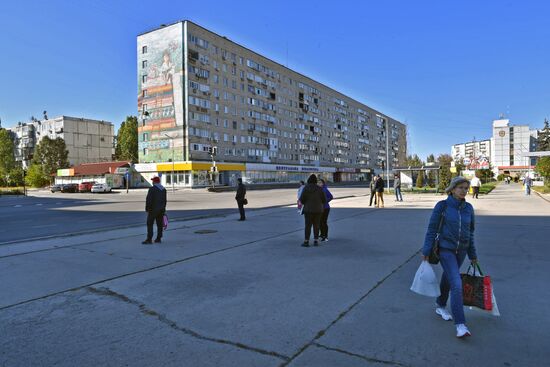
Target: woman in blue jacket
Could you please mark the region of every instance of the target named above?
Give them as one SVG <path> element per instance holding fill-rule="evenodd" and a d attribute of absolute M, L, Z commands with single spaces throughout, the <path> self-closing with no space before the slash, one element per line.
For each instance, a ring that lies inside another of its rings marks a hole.
<path fill-rule="evenodd" d="M 439 254 L 443 272 L 440 285 L 441 295 L 436 301 L 436 313 L 446 320 L 454 319 L 458 338 L 472 335 L 465 324 L 465 319 L 463 307 L 462 284 L 459 270 L 467 254 L 472 264 L 478 260 L 474 243 L 474 210 L 471 204 L 467 203 L 465 200 L 470 184 L 466 177 L 454 177 L 446 191 L 448 195 L 447 199 L 437 203 L 433 210 L 428 227 L 422 252 L 423 260 L 427 261 L 435 238 L 442 215 L 443 215 L 443 223 L 439 238 Z M 451 297 L 451 306 L 452 316 L 447 312 L 446 306 L 450 291 Z"/>
<path fill-rule="evenodd" d="M 323 190 L 325 194 L 326 198 L 326 202 L 324 205 L 324 210 L 321 218 L 320 229 L 320 233 L 321 241 L 324 242 L 328 241 L 328 218 L 330 211 L 330 207 L 329 203 L 333 198 L 333 196 L 329 190 L 324 179 L 319 179 L 319 185 Z"/>

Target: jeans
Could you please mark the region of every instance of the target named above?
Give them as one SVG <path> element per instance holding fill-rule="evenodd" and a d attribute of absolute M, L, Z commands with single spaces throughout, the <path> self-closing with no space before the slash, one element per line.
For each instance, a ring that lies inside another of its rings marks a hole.
<path fill-rule="evenodd" d="M 374 202 L 375 206 L 377 205 L 376 198 L 376 193 L 375 191 L 371 191 L 369 206 L 372 206 L 373 200 L 374 198 Z"/>
<path fill-rule="evenodd" d="M 525 186 L 525 195 L 528 195 L 529 196 L 531 192 L 531 190 L 530 186 L 526 185 Z"/>
<path fill-rule="evenodd" d="M 463 305 L 463 294 L 462 283 L 460 275 L 460 267 L 464 261 L 467 253 L 465 250 L 459 251 L 457 254 L 455 251 L 442 248 L 440 248 L 440 260 L 443 271 L 440 286 L 441 295 L 435 300 L 440 307 L 445 307 L 450 293 L 451 297 L 451 310 L 455 324 L 465 324 L 465 319 Z"/>
<path fill-rule="evenodd" d="M 329 231 L 328 222 L 328 217 L 330 212 L 330 208 L 325 208 L 320 221 L 320 237 L 323 238 L 328 238 L 328 229 Z"/>
<path fill-rule="evenodd" d="M 400 188 L 395 188 L 395 192 L 396 200 L 399 201 L 403 201 L 402 197 L 401 190 Z"/>
<path fill-rule="evenodd" d="M 309 241 L 309 239 L 311 235 L 311 228 L 313 225 L 313 234 L 314 240 L 318 240 L 319 234 L 319 230 L 322 213 L 304 213 L 305 221 L 305 241 Z"/>

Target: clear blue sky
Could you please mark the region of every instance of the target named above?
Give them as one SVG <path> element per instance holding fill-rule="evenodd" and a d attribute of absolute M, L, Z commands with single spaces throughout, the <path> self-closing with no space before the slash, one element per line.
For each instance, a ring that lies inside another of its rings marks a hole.
<path fill-rule="evenodd" d="M 423 158 L 430 153 L 448 153 L 452 144 L 469 140 L 490 137 L 491 120 L 504 113 L 515 123 L 541 127 L 544 118 L 550 116 L 550 1 L 409 1 L 216 1 L 151 1 L 107 0 L 85 1 L 4 1 L 0 13 L 0 117 L 4 126 L 10 126 L 47 111 L 50 117 L 62 114 L 108 120 L 118 126 L 125 116 L 136 114 L 136 35 L 163 24 L 188 19 L 231 39 L 314 79 L 318 80 L 407 124 L 409 132 L 409 153 L 417 153 Z"/>

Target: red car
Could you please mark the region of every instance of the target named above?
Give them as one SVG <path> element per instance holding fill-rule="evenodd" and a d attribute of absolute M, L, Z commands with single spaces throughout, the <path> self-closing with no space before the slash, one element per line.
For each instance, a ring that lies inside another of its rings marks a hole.
<path fill-rule="evenodd" d="M 94 181 L 89 181 L 91 182 L 83 182 L 79 184 L 79 192 L 90 192 L 92 187 L 95 183 Z"/>

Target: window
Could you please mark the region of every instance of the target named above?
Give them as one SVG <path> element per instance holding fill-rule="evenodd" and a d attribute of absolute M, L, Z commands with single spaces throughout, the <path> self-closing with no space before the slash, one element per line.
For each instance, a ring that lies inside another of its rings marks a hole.
<path fill-rule="evenodd" d="M 144 68 L 144 70 L 147 66 L 147 60 L 143 60 L 142 63 L 142 68 Z"/>
<path fill-rule="evenodd" d="M 146 54 L 147 52 L 147 46 L 143 46 L 142 49 L 142 54 Z"/>
<path fill-rule="evenodd" d="M 144 98 L 148 96 L 148 92 L 146 89 L 142 91 L 143 95 Z"/>
<path fill-rule="evenodd" d="M 224 133 L 223 138 L 225 143 L 226 142 L 228 141 L 228 134 Z"/>
<path fill-rule="evenodd" d="M 147 74 L 146 74 L 142 76 L 142 83 L 146 83 L 147 81 Z"/>

